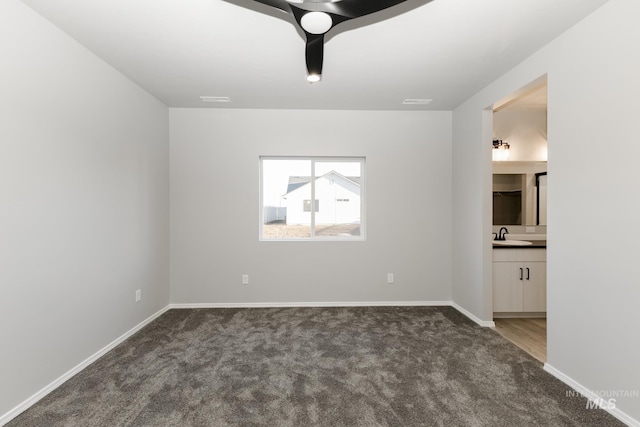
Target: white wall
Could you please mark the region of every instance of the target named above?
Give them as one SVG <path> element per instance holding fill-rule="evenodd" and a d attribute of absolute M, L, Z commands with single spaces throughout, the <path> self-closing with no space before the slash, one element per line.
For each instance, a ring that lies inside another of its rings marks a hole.
<path fill-rule="evenodd" d="M 493 138 L 503 140 L 510 144 L 509 155 L 509 161 L 547 161 L 547 112 L 545 108 L 511 108 L 507 107 L 498 111 L 493 114 Z"/>
<path fill-rule="evenodd" d="M 17 0 L 2 0 L 0 4 L 0 286 L 0 418 L 24 401 L 139 323 L 168 304 L 168 109 Z M 134 304 L 134 291 L 142 288 L 143 301 Z"/>
<path fill-rule="evenodd" d="M 597 391 L 638 390 L 640 382 L 640 344 L 636 337 L 640 321 L 640 284 L 637 271 L 640 206 L 637 195 L 640 178 L 637 117 L 640 113 L 637 101 L 640 97 L 640 56 L 636 54 L 640 31 L 637 20 L 640 15 L 640 3 L 636 0 L 612 0 L 601 8 L 466 102 L 454 111 L 454 187 L 453 300 L 483 319 L 490 320 L 490 274 L 486 274 L 491 246 L 487 230 L 491 220 L 487 200 L 490 196 L 490 143 L 483 120 L 487 113 L 482 109 L 548 72 L 548 148 L 549 152 L 548 229 L 548 367 L 562 373 L 588 389 Z M 640 402 L 637 397 L 617 398 L 617 409 L 640 421 Z M 615 149 L 610 150 L 607 143 L 615 143 Z"/>
<path fill-rule="evenodd" d="M 451 112 L 373 112 L 331 111 L 171 109 L 171 303 L 368 302 L 397 301 L 450 301 L 451 249 L 450 245 L 451 203 Z M 258 159 L 261 155 L 366 156 L 366 181 L 367 238 L 366 242 L 258 242 Z M 386 284 L 386 273 L 395 273 L 395 285 Z M 250 285 L 241 286 L 241 274 L 250 275 Z"/>
<path fill-rule="evenodd" d="M 452 297 L 454 302 L 481 320 L 488 322 L 492 321 L 491 254 L 492 192 L 492 112 L 483 110 L 474 105 L 463 105 L 454 111 L 452 159 L 453 182 L 452 203 Z"/>

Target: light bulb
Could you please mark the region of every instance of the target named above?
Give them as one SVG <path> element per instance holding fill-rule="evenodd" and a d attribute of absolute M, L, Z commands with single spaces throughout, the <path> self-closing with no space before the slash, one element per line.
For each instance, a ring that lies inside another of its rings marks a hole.
<path fill-rule="evenodd" d="M 333 24 L 331 17 L 329 14 L 322 12 L 309 12 L 304 15 L 301 19 L 300 23 L 303 29 L 309 33 L 314 34 L 323 34 L 330 30 Z"/>

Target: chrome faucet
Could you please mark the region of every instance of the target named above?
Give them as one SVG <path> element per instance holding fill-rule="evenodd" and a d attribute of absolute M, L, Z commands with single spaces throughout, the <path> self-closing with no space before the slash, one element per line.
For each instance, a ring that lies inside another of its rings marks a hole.
<path fill-rule="evenodd" d="M 508 229 L 505 227 L 501 227 L 495 239 L 495 240 L 502 241 L 506 240 L 506 236 L 505 235 L 509 233 Z"/>

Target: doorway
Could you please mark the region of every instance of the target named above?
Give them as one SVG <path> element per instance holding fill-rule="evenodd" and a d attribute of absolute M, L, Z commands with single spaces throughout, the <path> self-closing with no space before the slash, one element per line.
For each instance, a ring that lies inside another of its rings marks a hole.
<path fill-rule="evenodd" d="M 545 76 L 496 103 L 493 109 L 493 146 L 492 150 L 493 180 L 493 217 L 492 230 L 495 237 L 492 254 L 492 276 L 493 316 L 496 331 L 540 361 L 546 363 L 546 339 L 547 333 L 546 310 L 546 245 L 547 241 L 546 220 L 547 135 L 547 85 Z"/>

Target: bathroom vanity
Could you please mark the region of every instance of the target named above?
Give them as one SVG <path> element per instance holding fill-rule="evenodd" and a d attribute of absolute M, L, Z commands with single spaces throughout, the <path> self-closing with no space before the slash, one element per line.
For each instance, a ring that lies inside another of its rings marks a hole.
<path fill-rule="evenodd" d="M 546 317 L 546 240 L 532 241 L 530 245 L 494 243 L 493 254 L 493 307 L 494 317 Z"/>

